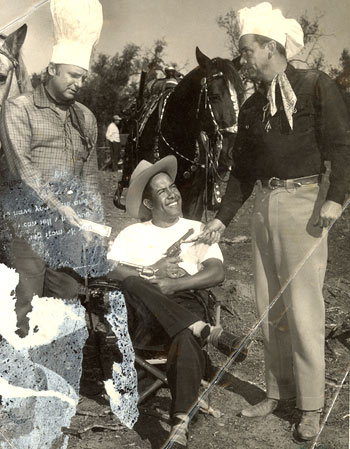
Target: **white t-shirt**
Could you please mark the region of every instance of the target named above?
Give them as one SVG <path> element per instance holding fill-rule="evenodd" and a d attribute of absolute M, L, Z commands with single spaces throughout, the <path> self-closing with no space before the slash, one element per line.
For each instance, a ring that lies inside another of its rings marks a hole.
<path fill-rule="evenodd" d="M 153 225 L 151 221 L 131 225 L 121 231 L 113 243 L 111 248 L 107 256 L 108 259 L 118 261 L 131 263 L 146 266 L 152 265 L 164 256 L 167 249 L 184 235 L 189 229 L 194 228 L 194 233 L 187 239 L 190 240 L 196 238 L 204 226 L 201 222 L 182 218 L 180 218 L 175 224 L 167 228 L 163 228 Z M 202 269 L 202 262 L 213 257 L 223 262 L 223 257 L 218 244 L 211 245 L 196 243 L 184 243 L 180 246 L 182 262 L 178 265 L 185 270 L 192 276 Z"/>
<path fill-rule="evenodd" d="M 108 126 L 106 133 L 106 138 L 108 141 L 115 142 L 120 142 L 120 137 L 119 130 L 117 126 L 114 122 L 111 122 Z"/>

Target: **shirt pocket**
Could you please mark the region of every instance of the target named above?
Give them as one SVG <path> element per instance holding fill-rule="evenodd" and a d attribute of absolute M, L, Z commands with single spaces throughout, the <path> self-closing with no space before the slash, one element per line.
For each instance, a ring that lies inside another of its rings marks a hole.
<path fill-rule="evenodd" d="M 293 123 L 295 132 L 305 132 L 313 130 L 315 127 L 315 119 L 316 113 L 315 108 L 313 103 L 313 99 L 312 95 L 306 94 L 299 94 L 298 96 L 296 105 L 293 114 Z"/>
<path fill-rule="evenodd" d="M 251 107 L 245 111 L 245 113 L 242 119 L 242 129 L 244 130 L 247 140 L 253 140 L 257 137 L 263 135 L 264 131 L 264 123 L 262 122 L 263 116 L 263 110 L 259 110 L 255 107 Z"/>

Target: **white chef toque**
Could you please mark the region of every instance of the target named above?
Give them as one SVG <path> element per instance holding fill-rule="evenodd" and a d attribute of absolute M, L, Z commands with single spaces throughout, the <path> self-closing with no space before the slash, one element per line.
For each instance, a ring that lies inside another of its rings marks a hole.
<path fill-rule="evenodd" d="M 89 64 L 92 50 L 99 38 L 103 22 L 102 6 L 98 0 L 51 0 L 50 4 L 54 27 L 54 44 L 51 62 L 58 64 L 70 64 L 89 70 Z"/>
<path fill-rule="evenodd" d="M 290 59 L 300 52 L 304 45 L 303 38 L 304 38 L 303 31 L 299 23 L 294 19 L 286 19 L 279 9 L 272 9 L 272 5 L 268 2 L 263 2 L 254 7 L 249 8 L 245 7 L 237 12 L 237 19 L 240 30 L 240 37 L 249 34 L 255 34 L 267 37 L 280 43 L 286 50 L 287 59 Z"/>

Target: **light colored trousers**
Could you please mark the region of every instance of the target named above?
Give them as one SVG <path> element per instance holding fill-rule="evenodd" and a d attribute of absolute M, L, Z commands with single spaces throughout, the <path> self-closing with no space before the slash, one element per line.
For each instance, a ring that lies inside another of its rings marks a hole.
<path fill-rule="evenodd" d="M 296 406 L 302 410 L 314 410 L 324 407 L 325 362 L 324 358 L 325 312 L 322 290 L 327 262 L 327 238 L 326 231 L 312 224 L 317 218 L 327 192 L 327 182 L 323 181 L 320 187 L 316 184 L 272 190 L 261 186 L 259 180 L 255 188 L 256 195 L 255 208 L 253 216 L 253 251 L 256 300 L 259 318 L 265 312 L 269 305 L 290 278 L 293 278 L 263 321 L 262 326 L 264 342 L 267 397 L 277 399 L 284 399 L 296 397 Z"/>

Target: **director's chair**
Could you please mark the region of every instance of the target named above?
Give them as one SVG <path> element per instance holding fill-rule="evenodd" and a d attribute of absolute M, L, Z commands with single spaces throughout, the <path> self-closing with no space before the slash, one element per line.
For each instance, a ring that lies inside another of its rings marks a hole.
<path fill-rule="evenodd" d="M 116 343 L 116 338 L 105 316 L 108 311 L 108 293 L 114 291 L 122 291 L 120 282 L 104 278 L 100 279 L 92 279 L 88 282 L 86 298 L 86 305 L 89 317 L 91 332 L 97 334 L 99 356 L 101 367 L 103 374 L 106 379 L 111 377 L 112 368 L 113 362 L 121 362 L 121 356 Z M 135 352 L 135 361 L 137 365 L 138 379 L 139 381 L 147 377 L 152 377 L 153 382 L 146 387 L 143 391 L 139 391 L 139 404 L 159 389 L 168 385 L 165 373 L 159 366 L 165 366 L 167 361 L 165 353 L 165 347 L 161 345 L 157 347 L 138 346 L 133 343 Z M 212 291 L 207 290 L 208 296 L 208 302 L 205 307 L 208 322 L 217 326 L 220 324 L 220 319 L 221 307 Z"/>

